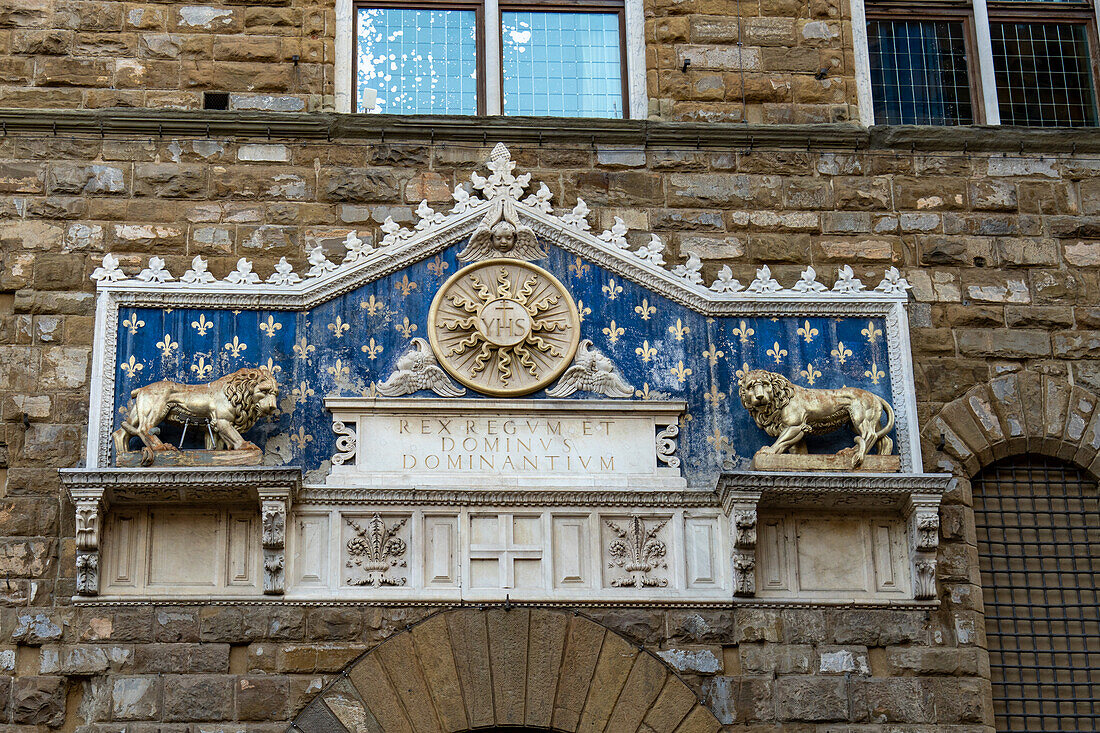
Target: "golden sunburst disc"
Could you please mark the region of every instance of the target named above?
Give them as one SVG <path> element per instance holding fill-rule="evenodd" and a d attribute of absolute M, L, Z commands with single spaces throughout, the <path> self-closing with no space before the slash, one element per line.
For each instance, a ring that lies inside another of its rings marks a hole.
<path fill-rule="evenodd" d="M 497 258 L 471 264 L 458 271 L 441 286 L 431 305 L 428 324 L 429 340 L 438 361 L 449 374 L 461 383 L 479 392 L 495 396 L 517 396 L 532 393 L 552 383 L 571 363 L 579 343 L 579 317 L 575 303 L 566 289 L 552 274 L 533 264 L 513 259 Z"/>

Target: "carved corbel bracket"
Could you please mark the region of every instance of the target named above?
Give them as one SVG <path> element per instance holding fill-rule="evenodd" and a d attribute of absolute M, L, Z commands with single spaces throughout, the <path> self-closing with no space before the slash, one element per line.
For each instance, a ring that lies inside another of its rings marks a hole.
<path fill-rule="evenodd" d="M 291 491 L 289 487 L 285 489 L 277 488 L 260 489 L 259 494 L 261 509 L 261 519 L 264 580 L 263 585 L 263 593 L 269 595 L 282 595 L 285 590 L 285 559 L 286 529 L 291 497 Z"/>
<path fill-rule="evenodd" d="M 76 567 L 76 593 L 81 596 L 96 596 L 99 590 L 100 541 L 106 508 L 104 497 L 105 491 L 103 487 L 75 489 L 71 491 L 70 497 L 74 505 L 75 515 Z"/>
<path fill-rule="evenodd" d="M 762 492 L 748 491 L 730 491 L 724 498 L 724 508 L 729 518 L 731 557 L 734 586 L 734 595 L 738 597 L 753 597 L 757 591 L 755 582 L 758 505 Z"/>
<path fill-rule="evenodd" d="M 915 493 L 910 495 L 906 515 L 910 541 L 914 590 L 914 598 L 920 600 L 936 598 L 936 570 L 940 531 L 939 507 L 941 500 L 941 494 L 925 494 Z"/>

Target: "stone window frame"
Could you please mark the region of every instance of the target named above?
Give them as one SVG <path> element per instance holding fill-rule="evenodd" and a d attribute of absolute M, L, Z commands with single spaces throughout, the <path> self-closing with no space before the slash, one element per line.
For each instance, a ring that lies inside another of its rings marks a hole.
<path fill-rule="evenodd" d="M 1052 22 L 1087 25 L 1094 97 L 1100 107 L 1100 15 L 1096 0 L 1085 0 L 1091 7 L 1084 9 L 1081 2 L 1033 2 L 1017 0 L 970 0 L 959 5 L 930 10 L 925 7 L 913 7 L 908 3 L 876 2 L 865 0 L 851 0 L 855 72 L 860 124 L 868 128 L 875 125 L 867 27 L 868 15 L 878 20 L 901 17 L 914 18 L 914 11 L 923 19 L 963 20 L 967 40 L 974 124 L 1002 125 L 996 80 L 991 35 L 991 22 L 1017 21 L 1023 18 L 1035 23 Z"/>
<path fill-rule="evenodd" d="M 624 86 L 626 113 L 624 119 L 646 119 L 650 110 L 646 84 L 646 74 L 643 0 L 622 0 L 623 32 Z M 479 94 L 479 116 L 497 116 L 502 114 L 502 91 L 500 23 L 501 5 L 511 5 L 500 0 L 482 0 L 479 12 L 479 24 L 483 23 L 483 37 L 479 39 L 479 51 L 482 55 L 477 68 L 483 77 Z M 352 114 L 354 53 L 354 16 L 355 0 L 336 0 L 335 7 L 336 24 L 335 45 L 335 110 L 339 113 Z M 537 3 L 532 5 L 550 10 L 565 8 L 567 4 L 544 5 Z M 499 20 L 495 24 L 486 20 L 494 17 Z"/>

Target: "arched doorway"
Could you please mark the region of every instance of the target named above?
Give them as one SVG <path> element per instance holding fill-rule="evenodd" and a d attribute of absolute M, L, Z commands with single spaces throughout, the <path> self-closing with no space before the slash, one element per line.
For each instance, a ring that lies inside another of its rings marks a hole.
<path fill-rule="evenodd" d="M 976 532 L 984 598 L 987 636 L 997 730 L 1006 733 L 1021 731 L 1074 731 L 1095 729 L 1100 712 L 1095 696 L 1100 680 L 1100 631 L 1097 611 L 1100 582 L 1100 518 L 1097 485 L 1083 471 L 1063 461 L 1029 453 L 997 461 L 977 474 L 972 483 Z"/>
<path fill-rule="evenodd" d="M 566 733 L 607 730 L 623 733 L 645 729 L 661 733 L 716 733 L 721 726 L 711 711 L 698 702 L 694 691 L 657 656 L 583 615 L 547 608 L 463 609 L 444 610 L 393 636 L 358 657 L 297 716 L 290 729 L 303 733 L 428 733 L 438 731 L 549 729 Z"/>

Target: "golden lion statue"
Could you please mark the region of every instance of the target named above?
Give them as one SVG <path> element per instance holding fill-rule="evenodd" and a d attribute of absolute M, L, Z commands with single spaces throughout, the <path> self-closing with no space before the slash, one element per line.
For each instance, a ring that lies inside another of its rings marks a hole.
<path fill-rule="evenodd" d="M 242 437 L 241 433 L 247 431 L 262 417 L 272 414 L 277 408 L 278 386 L 272 374 L 265 368 L 244 368 L 206 384 L 189 385 L 167 380 L 159 381 L 131 391 L 134 403 L 127 418 L 113 434 L 116 456 L 126 452 L 130 437 L 140 437 L 147 450 L 143 466 L 153 463 L 151 451 L 176 450 L 174 445 L 163 443 L 157 436 L 157 426 L 166 421 L 207 426 L 205 441 L 206 449 L 259 450 L 256 446 Z"/>
<path fill-rule="evenodd" d="M 853 467 L 859 467 L 872 448 L 877 447 L 879 455 L 890 455 L 894 444 L 887 435 L 893 429 L 895 418 L 891 406 L 882 398 L 868 391 L 856 388 L 826 389 L 807 389 L 794 384 L 783 375 L 763 370 L 753 370 L 744 374 L 738 381 L 740 400 L 760 428 L 777 439 L 773 445 L 762 448 L 761 453 L 779 454 L 785 452 L 806 453 L 805 434 L 833 432 L 848 423 L 856 434 L 855 446 L 840 451 L 840 455 L 853 455 Z M 887 417 L 885 427 L 879 427 L 884 410 Z"/>

